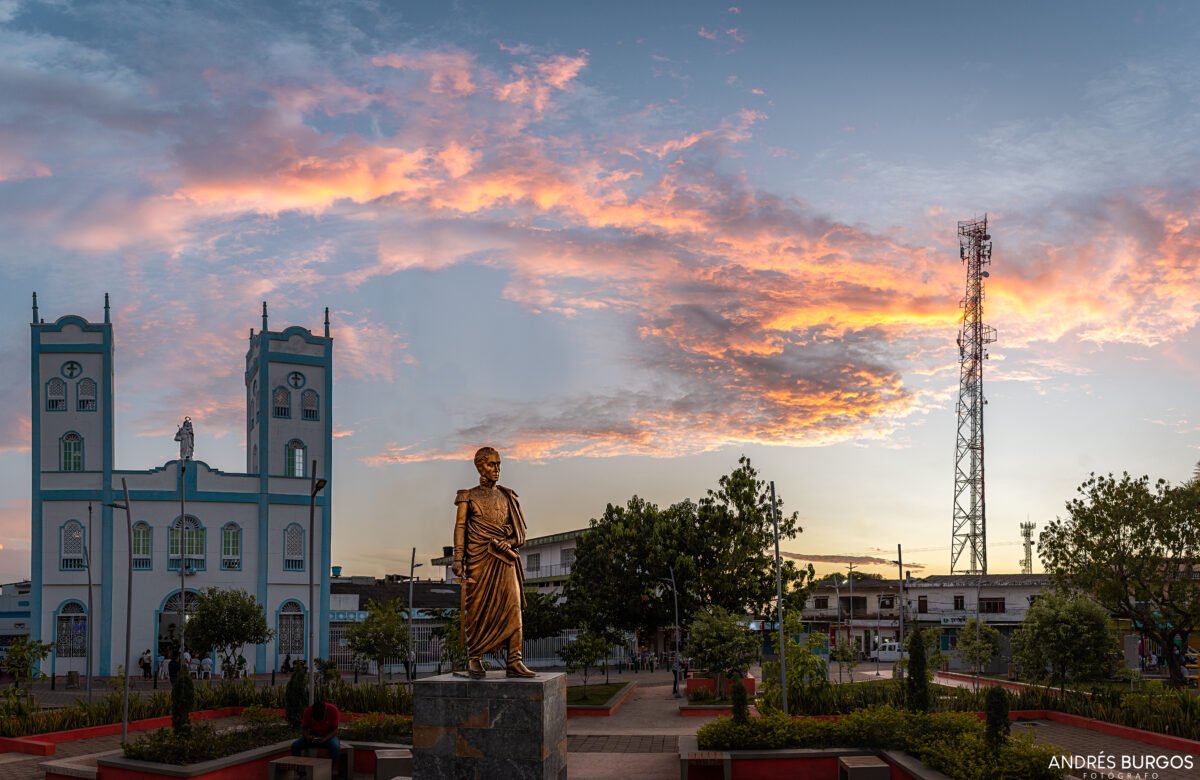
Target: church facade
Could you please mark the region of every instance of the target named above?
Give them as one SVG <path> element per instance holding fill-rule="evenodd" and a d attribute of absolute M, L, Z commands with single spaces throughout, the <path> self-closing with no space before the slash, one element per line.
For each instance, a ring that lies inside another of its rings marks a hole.
<path fill-rule="evenodd" d="M 251 331 L 244 372 L 246 407 L 246 471 L 234 473 L 217 470 L 198 460 L 174 461 L 142 471 L 115 468 L 114 339 L 107 294 L 101 323 L 70 314 L 48 323 L 39 318 L 35 294 L 31 327 L 32 535 L 30 635 L 54 645 L 44 673 L 84 673 L 90 644 L 93 674 L 114 675 L 125 662 L 125 629 L 129 620 L 131 665 L 149 648 L 155 658 L 178 646 L 181 612 L 193 609 L 196 593 L 210 586 L 245 590 L 256 597 L 277 635 L 269 644 L 247 648 L 246 670 L 259 673 L 278 669 L 285 657 L 309 657 L 310 620 L 316 619 L 317 657 L 328 657 L 332 473 L 332 341 L 326 309 L 324 336 L 296 326 L 270 331 L 264 302 L 260 332 Z M 122 509 L 124 484 L 129 490 L 131 525 Z M 309 597 L 310 575 L 317 585 Z M 316 478 L 328 481 L 319 492 Z"/>

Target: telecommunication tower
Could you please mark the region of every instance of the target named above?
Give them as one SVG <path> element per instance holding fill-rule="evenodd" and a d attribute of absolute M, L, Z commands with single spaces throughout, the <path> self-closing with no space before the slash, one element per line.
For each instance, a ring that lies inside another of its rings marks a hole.
<path fill-rule="evenodd" d="M 1032 550 L 1034 544 L 1032 534 L 1037 524 L 1030 522 L 1022 522 L 1020 526 L 1024 549 L 1024 555 L 1021 565 L 1023 574 L 1032 574 Z"/>
<path fill-rule="evenodd" d="M 956 446 L 951 561 L 951 574 L 987 574 L 984 460 L 984 426 L 983 363 L 987 358 L 986 345 L 996 340 L 996 330 L 983 322 L 984 281 L 989 275 L 984 268 L 991 263 L 992 245 L 985 214 L 983 218 L 958 223 L 960 258 L 966 266 L 966 293 L 960 304 L 963 311 L 958 341 L 960 353 L 960 386 L 957 404 L 957 442 Z"/>

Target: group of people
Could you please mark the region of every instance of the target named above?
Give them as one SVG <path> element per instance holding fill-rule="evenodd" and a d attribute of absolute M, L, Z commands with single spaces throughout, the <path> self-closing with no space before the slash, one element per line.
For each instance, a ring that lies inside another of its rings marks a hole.
<path fill-rule="evenodd" d="M 185 648 L 181 656 L 178 649 L 167 650 L 167 656 L 160 651 L 156 664 L 150 650 L 146 649 L 140 657 L 138 662 L 142 672 L 143 679 L 149 680 L 153 678 L 157 667 L 158 680 L 173 683 L 181 669 L 187 669 L 189 674 L 195 679 L 211 679 L 213 670 L 212 657 L 206 656 L 202 658 L 193 656 L 189 649 Z"/>

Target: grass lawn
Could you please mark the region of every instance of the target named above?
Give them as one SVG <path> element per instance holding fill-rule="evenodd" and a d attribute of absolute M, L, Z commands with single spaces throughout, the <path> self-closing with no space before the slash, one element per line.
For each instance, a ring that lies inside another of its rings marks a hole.
<path fill-rule="evenodd" d="M 580 685 L 568 686 L 567 691 L 567 705 L 603 705 L 614 695 L 625 686 L 624 682 L 604 684 L 600 683 L 586 685 L 586 697 L 584 693 L 584 686 Z"/>

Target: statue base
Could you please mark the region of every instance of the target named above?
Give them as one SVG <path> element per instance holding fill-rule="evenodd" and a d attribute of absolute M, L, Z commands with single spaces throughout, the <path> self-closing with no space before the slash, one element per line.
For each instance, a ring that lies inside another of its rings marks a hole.
<path fill-rule="evenodd" d="M 460 778 L 510 780 L 559 780 L 567 774 L 566 697 L 566 677 L 563 673 L 541 674 L 531 678 L 507 678 L 501 670 L 476 681 L 451 673 L 414 682 L 413 741 L 413 772 L 415 778 Z"/>

